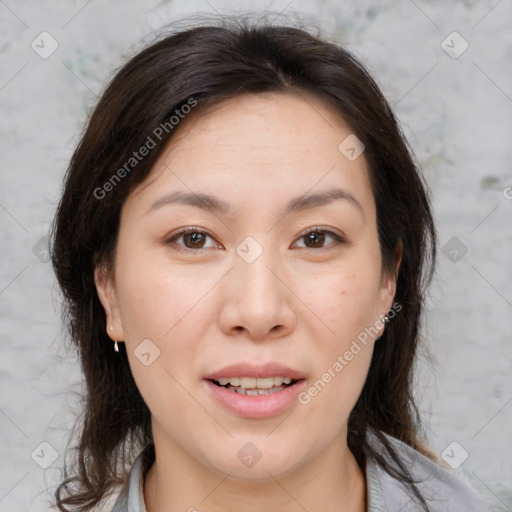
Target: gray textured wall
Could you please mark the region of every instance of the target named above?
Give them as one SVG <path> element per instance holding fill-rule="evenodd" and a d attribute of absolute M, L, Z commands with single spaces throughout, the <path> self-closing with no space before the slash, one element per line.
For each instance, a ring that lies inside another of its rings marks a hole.
<path fill-rule="evenodd" d="M 326 35 L 333 35 L 364 60 L 391 102 L 430 183 L 442 248 L 436 280 L 431 293 L 425 336 L 437 363 L 435 370 L 421 362 L 417 390 L 432 447 L 440 454 L 455 441 L 445 454 L 455 463 L 468 454 L 460 469 L 487 484 L 512 480 L 512 319 L 512 53 L 512 2 L 508 0 L 459 1 L 391 0 L 350 2 L 335 0 L 292 2 L 237 2 L 245 7 L 304 10 L 319 21 Z M 44 254 L 44 239 L 56 207 L 65 168 L 90 108 L 110 74 L 152 32 L 182 13 L 219 10 L 236 2 L 206 1 L 169 2 L 145 1 L 24 1 L 0 0 L 0 226 L 2 241 L 0 280 L 1 349 L 0 366 L 0 425 L 1 431 L 0 510 L 46 510 L 47 489 L 53 490 L 60 472 L 66 439 L 74 417 L 68 407 L 77 405 L 74 393 L 80 390 L 80 376 L 75 359 L 66 353 L 58 310 L 58 296 L 54 276 Z"/>

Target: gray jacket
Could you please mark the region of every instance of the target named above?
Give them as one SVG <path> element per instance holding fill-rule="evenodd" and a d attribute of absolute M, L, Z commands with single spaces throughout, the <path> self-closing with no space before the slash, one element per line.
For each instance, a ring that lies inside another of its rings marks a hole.
<path fill-rule="evenodd" d="M 419 480 L 417 487 L 427 502 L 430 512 L 490 512 L 500 510 L 508 510 L 508 508 L 490 508 L 490 498 L 487 504 L 474 489 L 451 471 L 442 468 L 434 462 L 407 445 L 390 436 L 386 436 L 392 444 L 415 480 Z M 424 512 L 422 508 L 403 484 L 380 467 L 372 457 L 366 457 L 366 474 L 368 505 L 368 512 Z M 112 512 L 146 512 L 143 495 L 144 475 L 150 463 L 143 450 L 133 465 L 128 478 L 115 502 Z M 386 456 L 386 452 L 377 437 L 370 435 L 367 441 L 381 453 Z"/>

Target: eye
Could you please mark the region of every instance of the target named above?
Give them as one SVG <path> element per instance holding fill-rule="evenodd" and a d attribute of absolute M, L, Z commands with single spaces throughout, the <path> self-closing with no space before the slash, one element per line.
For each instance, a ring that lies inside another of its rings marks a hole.
<path fill-rule="evenodd" d="M 299 240 L 305 239 L 305 249 L 320 249 L 334 245 L 338 245 L 346 241 L 339 235 L 331 230 L 323 229 L 319 227 L 315 227 L 310 229 L 301 235 Z M 325 246 L 324 244 L 326 240 L 330 238 L 335 241 Z"/>
<path fill-rule="evenodd" d="M 205 243 L 208 238 L 214 242 L 212 237 L 207 233 L 197 228 L 191 227 L 192 228 L 187 228 L 180 231 L 167 240 L 165 243 L 177 245 L 179 250 L 192 251 L 205 249 L 215 247 L 220 247 L 214 243 L 207 247 Z M 176 242 L 181 239 L 183 239 L 183 244 Z"/>
<path fill-rule="evenodd" d="M 176 233 L 167 240 L 166 243 L 175 245 L 178 250 L 190 251 L 197 252 L 204 249 L 213 248 L 220 248 L 221 246 L 215 243 L 214 239 L 206 232 L 194 227 L 190 227 L 182 230 Z M 309 229 L 300 236 L 299 240 L 305 239 L 305 245 L 301 248 L 310 249 L 319 249 L 340 244 L 345 242 L 344 238 L 331 230 L 325 229 L 319 227 L 315 227 Z M 333 240 L 329 245 L 324 245 L 329 238 Z M 206 244 L 207 239 L 211 239 L 212 243 L 208 246 Z M 182 243 L 178 243 L 181 238 Z"/>

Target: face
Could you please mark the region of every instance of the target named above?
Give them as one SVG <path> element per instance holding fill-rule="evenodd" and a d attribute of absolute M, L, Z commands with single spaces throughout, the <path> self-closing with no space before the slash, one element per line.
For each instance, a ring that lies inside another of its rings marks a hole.
<path fill-rule="evenodd" d="M 122 208 L 114 275 L 104 275 L 99 267 L 94 277 L 106 312 L 109 337 L 124 341 L 134 379 L 151 412 L 156 445 L 195 464 L 244 478 L 286 474 L 346 444 L 347 419 L 359 396 L 368 371 L 375 340 L 384 330 L 380 320 L 392 306 L 395 280 L 382 272 L 374 202 L 364 155 L 349 160 L 337 147 L 352 132 L 349 126 L 319 99 L 276 94 L 272 95 L 242 95 L 185 118 L 147 179 L 134 190 Z M 269 377 L 292 377 L 291 386 L 274 381 L 238 381 L 249 388 L 272 385 L 283 390 L 256 396 L 222 388 L 210 380 L 233 377 Z M 254 455 L 262 458 L 254 465 L 247 461 Z M 217 198 L 198 202 L 200 194 Z M 222 372 L 231 365 L 243 366 Z"/>

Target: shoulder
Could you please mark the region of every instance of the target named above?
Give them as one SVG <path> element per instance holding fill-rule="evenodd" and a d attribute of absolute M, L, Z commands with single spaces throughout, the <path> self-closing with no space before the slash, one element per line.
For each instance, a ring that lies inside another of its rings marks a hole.
<path fill-rule="evenodd" d="M 113 488 L 109 493 L 109 494 L 104 497 L 96 506 L 90 509 L 90 512 L 111 512 L 115 504 L 118 500 L 123 488 L 122 484 Z"/>
<path fill-rule="evenodd" d="M 492 493 L 482 493 L 477 491 L 471 479 L 460 472 L 456 473 L 450 469 L 444 468 L 406 444 L 386 434 L 387 438 L 414 480 L 418 489 L 426 501 L 431 512 L 446 512 L 454 510 L 463 510 L 467 512 L 496 512 L 500 510 L 499 505 L 493 498 Z M 424 509 L 414 499 L 409 490 L 397 479 L 388 473 L 371 457 L 367 457 L 366 475 L 368 484 L 369 512 L 390 512 L 396 510 L 421 511 Z M 375 435 L 369 434 L 368 442 L 388 460 L 390 460 L 383 445 Z"/>
<path fill-rule="evenodd" d="M 149 443 L 140 453 L 135 460 L 132 466 L 128 476 L 123 486 L 119 488 L 106 508 L 102 508 L 99 512 L 146 512 L 144 501 L 144 477 L 154 460 L 154 445 Z"/>
<path fill-rule="evenodd" d="M 149 444 L 138 454 L 129 468 L 128 473 L 125 478 L 122 477 L 121 483 L 112 486 L 95 506 L 87 508 L 88 512 L 146 512 L 144 501 L 144 477 L 154 461 L 154 444 Z M 57 507 L 55 506 L 48 510 L 48 512 L 58 512 Z"/>

